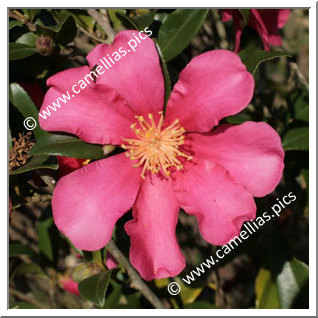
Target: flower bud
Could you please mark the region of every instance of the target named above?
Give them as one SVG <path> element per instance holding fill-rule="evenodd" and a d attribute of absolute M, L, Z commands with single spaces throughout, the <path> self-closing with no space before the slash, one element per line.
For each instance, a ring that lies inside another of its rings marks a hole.
<path fill-rule="evenodd" d="M 79 282 L 84 279 L 100 272 L 100 268 L 97 264 L 89 262 L 85 262 L 85 263 L 78 264 L 77 266 L 73 268 L 71 275 L 71 277 L 75 282 Z"/>
<path fill-rule="evenodd" d="M 43 56 L 48 56 L 52 53 L 54 44 L 53 41 L 53 39 L 47 36 L 40 36 L 36 41 L 36 48 L 38 53 Z"/>

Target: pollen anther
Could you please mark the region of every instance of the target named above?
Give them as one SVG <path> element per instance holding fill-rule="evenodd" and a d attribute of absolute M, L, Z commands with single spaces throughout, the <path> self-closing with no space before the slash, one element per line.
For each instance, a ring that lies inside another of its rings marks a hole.
<path fill-rule="evenodd" d="M 192 158 L 178 149 L 184 143 L 184 135 L 185 129 L 181 127 L 178 118 L 169 126 L 163 129 L 162 128 L 164 120 L 163 112 L 159 112 L 160 118 L 157 125 L 155 122 L 154 117 L 150 112 L 148 115 L 149 122 L 142 116 L 134 116 L 139 121 L 131 125 L 130 127 L 136 135 L 137 139 L 122 139 L 126 143 L 121 146 L 127 150 L 126 155 L 129 158 L 134 161 L 138 161 L 138 163 L 134 164 L 134 167 L 143 166 L 141 176 L 144 180 L 146 171 L 149 171 L 155 174 L 161 171 L 165 176 L 169 177 L 170 173 L 169 168 L 174 167 L 179 171 L 183 169 L 183 165 L 177 157 L 183 157 L 190 161 Z"/>

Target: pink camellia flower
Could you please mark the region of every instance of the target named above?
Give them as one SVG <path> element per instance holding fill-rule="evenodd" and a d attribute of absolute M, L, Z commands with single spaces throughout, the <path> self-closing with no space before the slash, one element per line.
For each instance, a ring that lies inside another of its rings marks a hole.
<path fill-rule="evenodd" d="M 269 51 L 270 49 L 269 45 L 277 46 L 281 46 L 281 38 L 279 34 L 279 29 L 283 28 L 288 20 L 290 12 L 290 9 L 251 9 L 249 17 L 249 26 L 255 29 L 258 33 L 263 43 L 265 51 Z M 236 33 L 235 36 L 235 52 L 239 52 L 241 35 L 243 30 L 243 17 L 238 9 L 223 9 L 222 12 L 222 21 L 227 22 L 233 18 L 233 21 Z"/>
<path fill-rule="evenodd" d="M 85 164 L 87 160 L 85 159 L 80 159 L 69 157 L 57 156 L 57 158 L 59 166 L 59 171 L 60 177 L 62 177 L 80 168 Z"/>
<path fill-rule="evenodd" d="M 59 280 L 59 282 L 64 290 L 65 290 L 78 296 L 80 296 L 80 294 L 78 288 L 78 283 L 74 281 L 68 276 L 64 277 L 65 276 L 61 276 Z"/>
<path fill-rule="evenodd" d="M 178 275 L 185 266 L 185 261 L 177 242 L 175 232 L 180 208 L 197 217 L 202 235 L 209 243 L 222 246 L 239 233 L 243 223 L 256 217 L 256 207 L 253 196 L 260 197 L 273 191 L 282 176 L 284 153 L 279 135 L 266 123 L 246 122 L 237 126 L 227 124 L 216 127 L 221 119 L 239 112 L 247 106 L 253 96 L 254 80 L 236 53 L 224 50 L 209 51 L 193 58 L 180 75 L 173 89 L 164 114 L 164 81 L 155 44 L 150 38 L 145 38 L 134 51 L 126 55 L 92 82 L 75 97 L 45 120 L 39 117 L 40 125 L 48 131 L 62 131 L 74 134 L 88 143 L 117 145 L 126 151 L 91 163 L 60 179 L 55 189 L 52 200 L 53 215 L 56 225 L 73 243 L 77 248 L 84 250 L 98 250 L 110 241 L 116 221 L 132 207 L 133 219 L 124 226 L 131 239 L 130 261 L 145 280 L 158 279 Z M 49 78 L 47 83 L 50 88 L 45 97 L 42 110 L 86 75 L 104 58 L 124 48 L 137 31 L 126 30 L 118 33 L 112 45 L 100 44 L 86 56 L 90 65 L 66 70 Z"/>

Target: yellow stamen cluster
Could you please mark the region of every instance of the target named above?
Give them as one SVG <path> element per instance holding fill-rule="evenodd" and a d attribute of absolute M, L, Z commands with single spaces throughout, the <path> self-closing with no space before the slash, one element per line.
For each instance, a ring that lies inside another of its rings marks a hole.
<path fill-rule="evenodd" d="M 132 124 L 131 128 L 135 133 L 138 139 L 122 139 L 128 144 L 123 144 L 122 147 L 127 150 L 126 154 L 131 160 L 135 160 L 139 161 L 133 166 L 135 167 L 143 165 L 141 176 L 145 180 L 145 172 L 149 171 L 156 174 L 160 171 L 168 177 L 170 174 L 169 167 L 174 167 L 178 170 L 182 170 L 183 166 L 178 157 L 183 157 L 190 161 L 192 157 L 185 154 L 178 149 L 180 145 L 184 144 L 184 128 L 180 126 L 178 118 L 166 128 L 162 129 L 164 119 L 163 112 L 159 112 L 160 118 L 158 124 L 156 125 L 153 115 L 149 113 L 148 116 L 150 122 L 146 121 L 143 116 L 134 116 L 138 121 L 139 128 L 136 123 Z"/>

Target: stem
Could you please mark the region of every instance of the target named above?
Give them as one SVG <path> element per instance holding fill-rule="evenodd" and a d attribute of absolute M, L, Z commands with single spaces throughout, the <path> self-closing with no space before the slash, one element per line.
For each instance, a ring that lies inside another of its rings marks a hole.
<path fill-rule="evenodd" d="M 88 14 L 94 19 L 97 23 L 105 32 L 110 42 L 113 42 L 115 36 L 115 32 L 112 28 L 109 20 L 107 12 L 105 9 L 101 9 L 102 14 L 100 14 L 94 9 L 87 9 Z"/>
<path fill-rule="evenodd" d="M 165 307 L 161 301 L 142 280 L 138 274 L 130 264 L 129 262 L 123 254 L 118 248 L 113 240 L 110 240 L 106 247 L 107 249 L 117 261 L 119 263 L 125 268 L 127 272 L 131 279 L 131 287 L 132 287 L 140 291 L 155 308 L 160 309 L 165 309 Z"/>
<path fill-rule="evenodd" d="M 101 43 L 105 43 L 105 41 L 101 39 L 100 39 L 83 28 L 79 26 L 78 25 L 79 30 L 96 41 Z"/>
<path fill-rule="evenodd" d="M 309 89 L 309 85 L 305 77 L 300 70 L 297 64 L 292 62 L 289 63 L 289 64 L 292 71 L 294 71 L 299 80 L 307 89 L 308 91 Z"/>
<path fill-rule="evenodd" d="M 9 11 L 9 17 L 10 17 L 22 22 L 23 23 L 28 27 L 31 32 L 35 31 L 36 29 L 35 25 L 28 20 L 24 15 L 17 10 L 12 10 L 14 11 Z"/>

